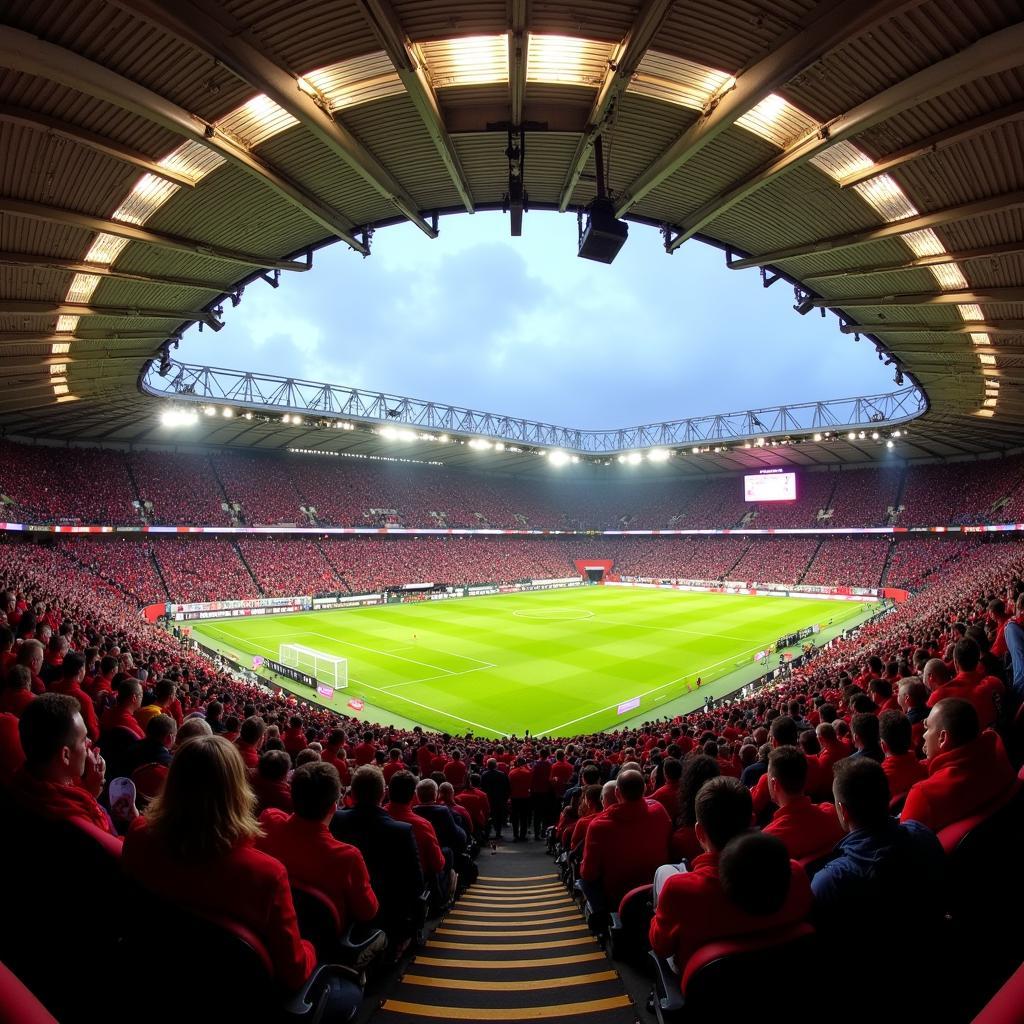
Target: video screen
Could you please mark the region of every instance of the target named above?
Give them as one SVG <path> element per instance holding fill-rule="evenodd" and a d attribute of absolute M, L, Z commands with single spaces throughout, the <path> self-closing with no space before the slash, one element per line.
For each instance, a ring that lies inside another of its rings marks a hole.
<path fill-rule="evenodd" d="M 744 476 L 744 493 L 746 502 L 794 501 L 797 497 L 796 472 L 769 469 L 761 471 L 757 474 Z"/>

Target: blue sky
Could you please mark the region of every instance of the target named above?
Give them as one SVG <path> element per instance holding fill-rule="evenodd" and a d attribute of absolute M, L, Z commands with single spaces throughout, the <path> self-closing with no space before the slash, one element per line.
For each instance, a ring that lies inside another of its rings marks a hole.
<path fill-rule="evenodd" d="M 590 429 L 612 427 L 778 404 L 893 390 L 892 376 L 879 363 L 870 344 L 840 335 L 836 318 L 794 313 L 792 288 L 784 282 L 763 290 L 757 271 L 728 272 L 721 251 L 691 241 L 669 258 L 655 230 L 631 224 L 629 240 L 611 267 L 576 258 L 576 216 L 536 212 L 526 214 L 522 238 L 510 238 L 506 216 L 490 213 L 443 218 L 439 239 L 431 240 L 409 224 L 377 232 L 371 257 L 364 260 L 340 244 L 318 252 L 311 273 L 283 275 L 280 289 L 251 284 L 237 309 L 226 308 L 226 327 L 219 333 L 187 334 L 177 359 L 357 386 Z"/>

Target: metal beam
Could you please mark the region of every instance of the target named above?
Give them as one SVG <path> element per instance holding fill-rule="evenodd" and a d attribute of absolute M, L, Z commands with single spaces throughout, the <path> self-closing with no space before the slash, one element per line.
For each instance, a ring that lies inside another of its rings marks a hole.
<path fill-rule="evenodd" d="M 470 187 L 456 150 L 448 132 L 428 67 L 418 46 L 410 40 L 388 0 L 355 0 L 378 41 L 392 62 L 436 149 L 467 211 L 472 214 L 475 208 Z"/>
<path fill-rule="evenodd" d="M 587 126 L 571 161 L 563 184 L 559 205 L 560 213 L 565 211 L 588 160 L 596 137 L 604 130 L 607 119 L 611 115 L 643 58 L 653 38 L 661 26 L 674 0 L 645 0 L 631 28 L 613 53 L 587 119 Z"/>
<path fill-rule="evenodd" d="M 298 183 L 236 142 L 213 125 L 141 85 L 72 51 L 40 39 L 26 32 L 0 25 L 0 66 L 51 80 L 129 111 L 181 137 L 200 143 L 243 169 L 334 235 L 365 255 L 366 247 L 351 234 L 352 223 L 343 214 L 324 203 Z"/>
<path fill-rule="evenodd" d="M 735 77 L 713 96 L 696 121 L 637 178 L 629 185 L 618 202 L 616 213 L 620 217 L 753 108 L 834 48 L 862 34 L 881 19 L 892 15 L 907 6 L 918 6 L 903 0 L 875 0 L 871 4 L 858 0 L 833 0 L 819 6 L 811 23 L 788 37 L 762 59 Z"/>
<path fill-rule="evenodd" d="M 510 0 L 510 28 L 508 42 L 510 102 L 510 124 L 516 129 L 522 124 L 529 50 L 529 34 L 527 30 L 528 14 L 528 0 Z"/>
<path fill-rule="evenodd" d="M 666 247 L 672 251 L 711 222 L 783 173 L 804 164 L 829 147 L 854 136 L 902 112 L 984 76 L 990 76 L 1019 66 L 1024 46 L 1024 21 L 982 38 L 958 53 L 902 80 L 888 89 L 825 124 L 746 176 L 728 186 L 690 215 L 679 226 L 679 232 Z"/>
<path fill-rule="evenodd" d="M 182 187 L 191 188 L 196 184 L 191 178 L 163 166 L 143 153 L 99 134 L 39 112 L 4 104 L 0 106 L 0 121 L 35 130 L 76 143 L 139 168 Z"/>
<path fill-rule="evenodd" d="M 159 333 L 148 331 L 122 331 L 90 330 L 78 330 L 73 334 L 58 334 L 49 332 L 15 331 L 0 332 L 0 347 L 7 345 L 70 343 L 74 349 L 76 342 L 108 341 L 112 342 L 133 341 L 154 341 L 159 342 L 176 339 L 176 335 L 165 332 Z"/>
<path fill-rule="evenodd" d="M 800 274 L 801 281 L 806 281 L 877 275 L 923 269 L 938 266 L 990 259 L 994 262 L 1001 256 L 1024 252 L 1024 241 L 993 245 L 985 248 L 947 252 L 911 259 L 900 263 L 860 266 L 843 269 L 826 269 Z M 731 264 L 727 263 L 730 269 L 735 269 Z"/>
<path fill-rule="evenodd" d="M 1024 101 L 1005 106 L 960 123 L 944 131 L 917 141 L 878 160 L 871 166 L 848 176 L 839 182 L 841 188 L 847 188 L 864 182 L 921 158 L 962 143 L 1024 116 Z"/>
<path fill-rule="evenodd" d="M 994 287 L 959 291 L 941 291 L 891 294 L 879 296 L 864 296 L 833 298 L 814 298 L 801 305 L 800 310 L 816 308 L 843 308 L 905 306 L 922 306 L 956 304 L 979 304 L 1024 302 L 1024 287 Z"/>
<path fill-rule="evenodd" d="M 243 252 L 200 240 L 156 231 L 120 221 L 103 218 L 47 205 L 0 196 L 0 213 L 57 223 L 90 231 L 100 232 L 159 247 L 250 266 L 301 272 L 310 269 L 311 264 Z"/>
<path fill-rule="evenodd" d="M 96 305 L 84 303 L 62 302 L 0 298 L 0 315 L 7 314 L 90 316 L 102 316 L 114 318 L 163 319 L 179 321 L 200 321 L 211 327 L 215 331 L 219 331 L 224 325 L 212 312 L 175 309 L 162 309 Z"/>
<path fill-rule="evenodd" d="M 229 290 L 232 286 L 197 279 L 159 276 L 120 270 L 109 265 L 92 262 L 71 260 L 58 257 L 0 251 L 0 264 L 28 268 L 49 269 L 96 276 L 102 278 L 130 281 L 146 284 L 193 288 L 214 292 L 219 294 Z"/>
<path fill-rule="evenodd" d="M 840 325 L 840 333 L 865 335 L 874 334 L 892 335 L 897 334 L 931 333 L 948 334 L 964 334 L 983 333 L 993 335 L 1011 335 L 1024 334 L 1024 320 L 990 320 L 985 322 L 973 321 L 959 321 L 946 324 L 924 323 L 862 323 L 858 325 L 846 324 Z"/>
<path fill-rule="evenodd" d="M 211 0 L 178 0 L 172 5 L 153 0 L 114 0 L 116 5 L 153 24 L 213 59 L 296 118 L 305 128 L 345 162 L 428 236 L 435 237 L 437 233 L 419 212 L 413 199 L 376 158 L 329 110 L 325 101 L 308 82 L 272 61 L 258 48 L 252 35 Z"/>
<path fill-rule="evenodd" d="M 830 252 L 898 236 L 912 232 L 1024 206 L 1024 191 L 1017 191 L 902 219 L 847 234 L 835 236 L 735 261 L 731 264 L 733 269 L 767 266 L 782 261 L 823 252 Z"/>

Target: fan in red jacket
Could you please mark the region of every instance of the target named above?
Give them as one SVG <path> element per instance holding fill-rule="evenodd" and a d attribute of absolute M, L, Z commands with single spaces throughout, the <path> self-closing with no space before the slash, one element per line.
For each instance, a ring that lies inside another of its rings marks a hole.
<path fill-rule="evenodd" d="M 674 958 L 674 966 L 681 976 L 693 952 L 713 941 L 784 928 L 807 918 L 813 903 L 806 873 L 787 853 L 784 845 L 776 836 L 748 831 L 753 807 L 749 791 L 733 778 L 719 777 L 704 784 L 696 800 L 697 832 L 705 852 L 695 859 L 688 873 L 672 868 L 657 872 L 655 916 L 648 932 L 652 948 L 659 956 Z"/>
<path fill-rule="evenodd" d="M 880 742 L 886 756 L 882 762 L 882 767 L 888 779 L 891 796 L 895 800 L 904 796 L 914 784 L 927 777 L 928 771 L 925 763 L 918 759 L 911 747 L 913 740 L 913 730 L 909 719 L 900 711 L 889 711 L 882 712 L 879 718 Z"/>
<path fill-rule="evenodd" d="M 388 786 L 389 802 L 384 805 L 384 810 L 394 819 L 412 825 L 421 864 L 426 875 L 438 875 L 444 870 L 445 864 L 444 856 L 432 824 L 412 810 L 412 804 L 415 794 L 416 779 L 410 772 L 397 772 L 392 778 Z"/>
<path fill-rule="evenodd" d="M 632 888 L 650 883 L 658 866 L 667 860 L 672 825 L 664 806 L 644 799 L 644 777 L 638 770 L 620 771 L 616 781 L 620 802 L 609 808 L 591 822 L 587 830 L 580 873 L 588 900 L 595 909 L 616 908 L 624 895 Z"/>
<path fill-rule="evenodd" d="M 290 815 L 276 808 L 267 809 L 259 818 L 265 835 L 256 841 L 257 847 L 281 861 L 287 869 L 290 881 L 320 890 L 334 902 L 343 930 L 351 921 L 368 922 L 378 913 L 378 900 L 371 887 L 366 864 L 358 848 L 333 838 L 328 828 L 341 796 L 340 780 L 336 767 L 322 762 L 311 762 L 295 770 L 290 784 L 295 812 Z"/>
<path fill-rule="evenodd" d="M 669 815 L 670 820 L 674 822 L 679 815 L 681 808 L 681 798 L 680 781 L 682 774 L 682 762 L 675 758 L 669 757 L 663 762 L 664 783 L 651 794 L 651 799 L 661 804 Z"/>
<path fill-rule="evenodd" d="M 767 776 L 770 799 L 777 807 L 770 823 L 765 826 L 764 831 L 777 837 L 783 842 L 790 857 L 796 860 L 826 854 L 843 838 L 844 832 L 833 805 L 829 803 L 814 804 L 804 792 L 808 768 L 806 756 L 795 747 L 785 746 L 773 749 L 769 756 Z"/>
<path fill-rule="evenodd" d="M 295 990 L 305 982 L 317 964 L 312 945 L 300 937 L 286 868 L 281 862 L 254 847 L 253 842 L 259 835 L 259 824 L 252 812 L 252 797 L 246 779 L 244 765 L 236 748 L 221 736 L 198 736 L 181 747 L 175 755 L 162 794 L 151 804 L 146 817 L 136 820 L 125 839 L 123 861 L 126 872 L 142 885 L 170 902 L 235 920 L 252 931 L 268 949 L 276 977 L 286 989 Z"/>
<path fill-rule="evenodd" d="M 928 717 L 925 734 L 925 751 L 927 758 L 928 778 L 917 783 L 910 789 L 900 819 L 918 821 L 936 832 L 948 825 L 971 816 L 1008 795 L 1016 784 L 1016 775 L 997 734 L 987 730 L 981 733 L 976 710 L 968 701 L 948 699 L 937 703 Z"/>
<path fill-rule="evenodd" d="M 11 790 L 16 799 L 34 813 L 53 819 L 81 819 L 112 835 L 117 835 L 108 815 L 96 800 L 104 785 L 105 764 L 97 749 L 91 746 L 77 700 L 62 694 L 42 694 L 26 707 L 17 726 L 25 758 L 25 764 L 13 774 Z"/>

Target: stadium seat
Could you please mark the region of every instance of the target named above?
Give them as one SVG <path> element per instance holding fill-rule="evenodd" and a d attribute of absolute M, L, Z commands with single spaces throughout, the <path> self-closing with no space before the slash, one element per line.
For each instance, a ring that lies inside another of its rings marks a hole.
<path fill-rule="evenodd" d="M 332 961 L 336 960 L 364 971 L 371 959 L 383 952 L 386 947 L 386 939 L 382 930 L 374 928 L 360 928 L 355 922 L 342 930 L 336 906 L 325 894 L 316 888 L 292 882 L 291 889 L 301 935 L 313 944 L 321 960 Z"/>
<path fill-rule="evenodd" d="M 653 885 L 635 887 L 624 895 L 617 910 L 610 915 L 608 950 L 613 959 L 630 963 L 641 968 L 649 967 L 649 929 L 653 914 Z"/>
<path fill-rule="evenodd" d="M 55 1019 L 31 992 L 4 964 L 0 963 L 0 1024 L 58 1024 Z"/>
<path fill-rule="evenodd" d="M 250 1019 L 285 1024 L 315 1024 L 328 1019 L 332 1023 L 353 1020 L 363 997 L 357 972 L 338 964 L 320 965 L 297 993 L 283 992 L 274 979 L 270 954 L 260 939 L 240 923 L 217 915 L 200 915 L 147 894 L 140 896 L 127 923 L 118 960 L 138 989 L 120 1005 L 145 1000 L 148 1020 L 161 1024 L 180 1024 L 183 1007 L 173 1002 L 153 1000 L 149 973 L 154 963 L 173 963 L 185 949 L 193 963 L 200 966 L 190 981 L 206 1020 Z M 324 1018 L 330 1004 L 330 1018 Z"/>
<path fill-rule="evenodd" d="M 649 1008 L 654 1011 L 660 1024 L 687 1024 L 699 1021 L 740 1020 L 748 1014 L 755 994 L 775 991 L 781 979 L 791 976 L 798 964 L 801 981 L 801 1001 L 809 1007 L 805 1018 L 788 1006 L 785 1017 L 788 1021 L 818 1019 L 822 1009 L 815 1005 L 810 993 L 817 975 L 815 931 L 809 924 L 799 924 L 780 931 L 711 943 L 696 951 L 687 964 L 681 979 L 665 959 L 650 953 L 655 969 L 655 983 Z"/>

